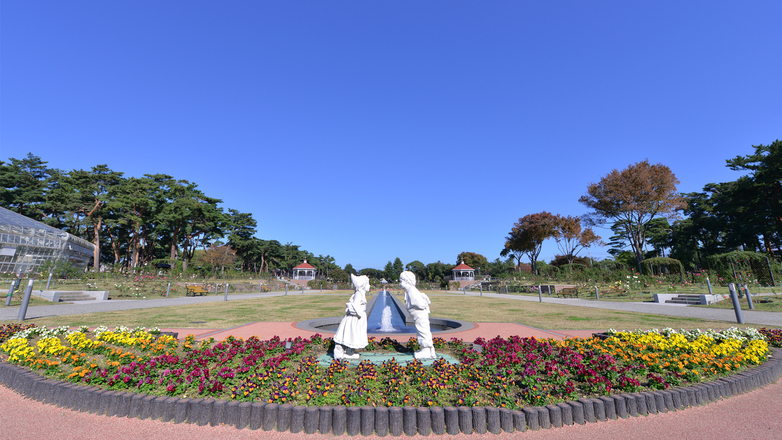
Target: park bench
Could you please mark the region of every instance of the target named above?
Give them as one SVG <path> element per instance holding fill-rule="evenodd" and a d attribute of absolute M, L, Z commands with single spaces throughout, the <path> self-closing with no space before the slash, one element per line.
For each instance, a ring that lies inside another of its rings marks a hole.
<path fill-rule="evenodd" d="M 578 297 L 578 289 L 576 288 L 564 288 L 558 292 L 557 291 L 557 295 L 563 297 L 563 298 L 568 297 Z"/>
<path fill-rule="evenodd" d="M 200 295 L 204 295 L 210 293 L 210 292 L 199 285 L 195 285 L 197 286 L 186 286 L 186 296 L 192 294 L 194 297 L 196 294 Z"/>

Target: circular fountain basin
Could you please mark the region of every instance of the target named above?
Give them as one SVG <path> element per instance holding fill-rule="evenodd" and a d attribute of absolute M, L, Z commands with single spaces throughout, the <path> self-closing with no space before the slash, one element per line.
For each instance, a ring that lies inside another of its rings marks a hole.
<path fill-rule="evenodd" d="M 304 330 L 313 331 L 320 333 L 335 333 L 343 317 L 329 317 L 309 320 L 296 323 L 296 327 Z M 438 334 L 462 331 L 472 329 L 475 324 L 468 322 L 459 320 L 435 318 L 430 318 L 430 329 L 433 334 Z M 373 336 L 380 336 L 416 334 L 415 326 L 394 326 L 394 331 L 386 332 L 379 331 L 381 327 L 369 324 L 367 330 L 367 334 Z"/>
<path fill-rule="evenodd" d="M 375 336 L 403 335 L 416 334 L 414 322 L 403 302 L 384 290 L 371 297 L 367 305 L 367 334 Z M 298 322 L 296 326 L 301 329 L 323 333 L 335 333 L 343 317 L 329 317 Z M 431 333 L 444 333 L 468 330 L 475 326 L 471 323 L 458 320 L 429 317 Z"/>

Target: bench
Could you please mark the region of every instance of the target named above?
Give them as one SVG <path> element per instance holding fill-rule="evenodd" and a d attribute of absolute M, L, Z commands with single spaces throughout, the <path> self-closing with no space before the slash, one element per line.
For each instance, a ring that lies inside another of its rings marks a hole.
<path fill-rule="evenodd" d="M 564 288 L 558 292 L 557 293 L 558 296 L 562 296 L 563 298 L 568 297 L 578 297 L 578 289 L 576 288 Z"/>
<path fill-rule="evenodd" d="M 199 285 L 195 286 L 186 286 L 186 296 L 192 294 L 194 297 L 196 294 L 201 295 L 209 294 L 210 292 Z"/>

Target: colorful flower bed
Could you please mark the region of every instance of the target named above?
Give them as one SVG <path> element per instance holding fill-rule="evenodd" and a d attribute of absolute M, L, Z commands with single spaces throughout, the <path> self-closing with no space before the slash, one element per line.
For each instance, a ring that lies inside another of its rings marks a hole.
<path fill-rule="evenodd" d="M 119 390 L 129 390 L 159 395 L 216 398 L 310 405 L 387 406 L 493 406 L 513 408 L 570 400 L 585 396 L 666 388 L 728 375 L 765 361 L 768 354 L 767 338 L 778 346 L 781 338 L 779 330 L 673 331 L 628 332 L 610 331 L 606 340 L 596 338 L 556 340 L 514 337 L 476 340 L 475 345 L 454 339 L 447 341 L 436 338 L 436 348 L 460 359 L 459 365 L 439 360 L 429 368 L 416 361 L 406 365 L 391 360 L 377 366 L 365 360 L 354 369 L 342 360 L 323 365 L 316 359 L 334 343 L 317 335 L 310 339 L 298 339 L 290 341 L 228 338 L 220 342 L 209 340 L 198 342 L 191 335 L 181 341 L 140 328 L 99 328 L 89 332 L 85 327 L 74 331 L 63 328 L 0 328 L 7 338 L 0 348 L 3 359 L 36 370 L 58 379 Z M 368 349 L 411 352 L 417 348 L 413 338 L 404 346 L 390 339 L 372 340 Z"/>

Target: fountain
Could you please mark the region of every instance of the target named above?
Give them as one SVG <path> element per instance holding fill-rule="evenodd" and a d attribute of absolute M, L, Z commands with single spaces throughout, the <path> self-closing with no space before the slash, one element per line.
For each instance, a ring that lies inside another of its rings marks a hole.
<path fill-rule="evenodd" d="M 392 332 L 396 331 L 391 322 L 392 320 L 392 315 L 391 311 L 390 306 L 386 305 L 383 310 L 380 324 L 381 324 L 379 331 L 382 332 Z"/>
<path fill-rule="evenodd" d="M 367 329 L 368 333 L 411 333 L 415 332 L 415 328 L 407 325 L 405 318 L 395 302 L 389 298 L 388 292 L 384 288 L 379 294 L 379 296 L 373 304 L 372 310 L 368 315 L 367 323 L 368 327 Z"/>
<path fill-rule="evenodd" d="M 416 332 L 413 319 L 402 302 L 384 288 L 369 300 L 367 306 L 367 333 L 381 338 L 386 336 L 415 334 Z M 332 317 L 309 320 L 296 323 L 297 327 L 306 330 L 314 331 L 324 334 L 335 332 L 340 323 L 341 317 Z M 468 322 L 450 319 L 430 318 L 430 325 L 432 333 L 444 333 L 471 329 L 474 325 Z"/>

